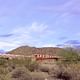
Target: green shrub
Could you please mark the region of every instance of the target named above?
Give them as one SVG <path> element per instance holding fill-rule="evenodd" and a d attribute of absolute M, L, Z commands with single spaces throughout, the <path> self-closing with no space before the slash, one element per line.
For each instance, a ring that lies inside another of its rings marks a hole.
<path fill-rule="evenodd" d="M 80 57 L 76 51 L 72 48 L 65 48 L 65 49 L 61 51 L 60 56 L 62 56 L 64 58 L 63 62 L 66 63 L 76 63 L 80 61 Z"/>
<path fill-rule="evenodd" d="M 0 57 L 0 66 L 4 66 L 7 62 L 7 59 L 6 59 L 2 57 Z"/>
<path fill-rule="evenodd" d="M 25 66 L 28 70 L 32 72 L 36 70 L 38 70 L 38 66 L 39 66 L 37 62 L 35 61 L 28 60 L 25 65 Z"/>

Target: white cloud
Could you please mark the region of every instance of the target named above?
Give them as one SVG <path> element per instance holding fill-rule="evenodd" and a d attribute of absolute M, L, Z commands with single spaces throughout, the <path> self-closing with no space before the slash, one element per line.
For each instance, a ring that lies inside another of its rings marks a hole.
<path fill-rule="evenodd" d="M 56 44 L 45 44 L 41 47 L 56 47 Z"/>
<path fill-rule="evenodd" d="M 0 49 L 9 50 L 13 49 L 19 46 L 19 45 L 7 42 L 3 41 L 5 42 L 0 41 Z"/>
<path fill-rule="evenodd" d="M 64 1 L 66 2 L 62 4 L 63 3 L 61 3 L 57 5 L 51 5 L 47 6 L 45 5 L 41 6 L 37 6 L 36 9 L 38 10 L 45 11 L 49 12 L 56 13 L 63 15 L 64 15 L 64 13 L 74 14 L 75 15 L 80 14 L 80 0 L 66 0 L 68 1 Z"/>
<path fill-rule="evenodd" d="M 32 23 L 31 27 L 29 29 L 30 33 L 31 32 L 43 33 L 48 27 L 48 26 L 43 24 L 39 24 L 35 22 L 33 23 Z"/>
<path fill-rule="evenodd" d="M 31 33 L 34 34 L 32 33 L 40 34 L 44 33 L 48 31 L 49 31 L 48 28 L 48 26 L 43 24 L 38 24 L 37 22 L 33 22 L 31 26 L 27 26 L 19 27 L 13 30 L 12 33 L 18 35 L 22 35 L 23 36 L 24 34 L 24 37 L 26 33 L 26 36 L 31 34 Z M 29 37 L 30 36 L 28 36 L 28 37 Z"/>
<path fill-rule="evenodd" d="M 5 48 L 6 46 L 6 50 L 8 48 L 12 49 L 10 48 L 14 48 L 18 46 L 24 45 L 37 46 L 42 45 L 40 43 L 42 42 L 42 38 L 44 38 L 52 34 L 53 34 L 55 33 L 51 30 L 47 28 L 50 28 L 48 26 L 43 24 L 39 24 L 35 22 L 33 22 L 31 26 L 23 26 L 25 27 L 21 26 L 23 27 L 18 27 L 10 32 L 13 34 L 15 34 L 11 36 L 6 38 L 5 40 L 0 40 L 0 48 Z"/>

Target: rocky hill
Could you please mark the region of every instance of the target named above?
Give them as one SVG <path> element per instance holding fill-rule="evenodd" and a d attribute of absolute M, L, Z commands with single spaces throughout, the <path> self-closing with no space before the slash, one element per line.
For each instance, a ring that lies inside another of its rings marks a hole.
<path fill-rule="evenodd" d="M 55 55 L 59 53 L 62 49 L 57 47 L 47 47 L 39 48 L 26 46 L 22 46 L 20 47 L 15 49 L 7 53 L 12 54 L 14 54 L 25 55 L 38 54 L 48 54 Z"/>

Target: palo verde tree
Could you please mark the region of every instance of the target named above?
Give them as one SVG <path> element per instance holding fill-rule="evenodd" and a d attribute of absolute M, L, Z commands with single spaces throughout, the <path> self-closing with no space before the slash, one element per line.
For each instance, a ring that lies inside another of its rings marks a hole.
<path fill-rule="evenodd" d="M 61 56 L 65 59 L 63 60 L 66 64 L 66 62 L 69 63 L 76 63 L 80 61 L 80 57 L 76 50 L 74 48 L 68 47 L 66 48 L 65 48 L 61 51 L 60 56 Z"/>

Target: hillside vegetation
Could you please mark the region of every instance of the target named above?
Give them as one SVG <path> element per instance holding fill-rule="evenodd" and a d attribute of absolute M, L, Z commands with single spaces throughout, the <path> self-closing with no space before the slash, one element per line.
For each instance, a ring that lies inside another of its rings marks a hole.
<path fill-rule="evenodd" d="M 31 58 L 22 58 L 22 59 L 21 58 L 19 59 L 17 58 L 9 60 L 10 59 L 0 58 L 0 80 L 80 80 L 80 57 L 76 50 L 73 49 L 71 48 L 61 49 L 59 48 L 59 53 L 57 53 L 59 55 L 64 58 L 62 61 L 58 61 L 55 64 L 40 64 L 39 62 L 36 62 L 36 61 L 32 61 Z M 56 52 L 54 51 L 54 48 L 42 48 L 40 49 L 40 48 L 38 48 L 36 49 L 36 48 L 30 48 L 30 47 L 21 47 L 14 50 L 8 53 L 11 53 L 11 54 L 19 54 L 20 55 L 21 54 L 21 55 L 30 55 L 30 54 L 34 54 L 33 49 L 36 53 L 39 53 L 38 51 L 40 50 L 42 50 L 40 51 L 41 54 L 43 54 L 44 52 L 43 51 L 45 51 L 45 54 L 53 54 L 52 52 Z M 41 53 L 41 51 L 42 51 L 43 53 Z M 20 52 L 21 50 L 22 52 Z M 35 50 L 38 50 L 38 51 Z M 30 51 L 30 50 L 32 50 Z M 27 51 L 29 51 L 27 52 Z M 51 52 L 49 53 L 49 52 Z M 26 49 L 27 49 L 27 50 Z M 29 53 L 30 53 L 30 54 Z M 54 54 L 55 54 L 55 53 Z"/>
<path fill-rule="evenodd" d="M 7 53 L 12 54 L 14 54 L 25 55 L 38 54 L 50 54 L 55 55 L 59 53 L 61 53 L 59 52 L 63 49 L 56 47 L 52 48 L 54 47 L 50 47 L 38 48 L 26 46 L 21 46 L 23 47 L 20 47 L 9 52 Z"/>

